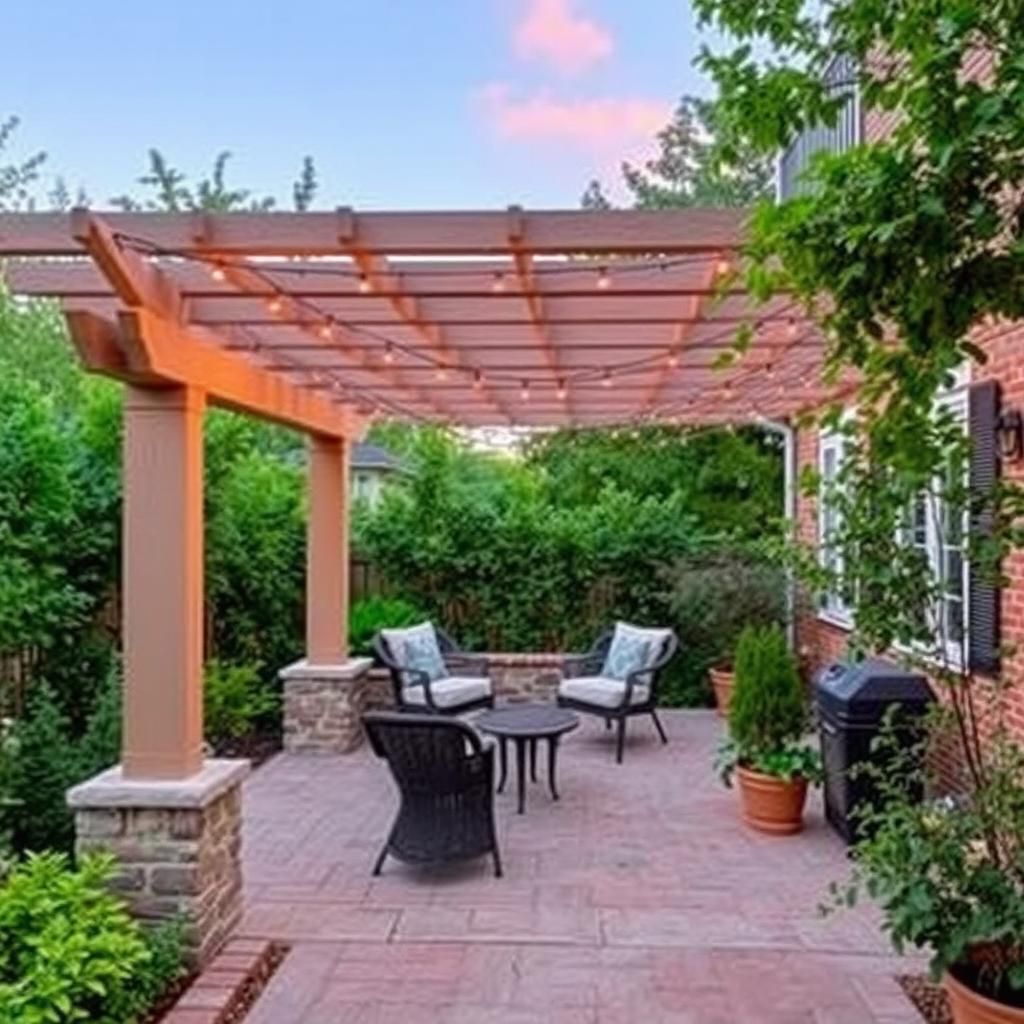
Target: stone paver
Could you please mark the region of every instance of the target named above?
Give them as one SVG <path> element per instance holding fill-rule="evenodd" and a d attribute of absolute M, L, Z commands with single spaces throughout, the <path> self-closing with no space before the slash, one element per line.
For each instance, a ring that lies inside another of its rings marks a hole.
<path fill-rule="evenodd" d="M 246 909 L 239 936 L 289 940 L 294 947 L 247 1020 L 247 1024 L 629 1024 L 905 1024 L 919 1020 L 892 977 L 917 965 L 891 957 L 868 907 L 823 920 L 816 911 L 829 881 L 846 876 L 845 847 L 823 823 L 819 801 L 813 798 L 805 833 L 785 840 L 753 834 L 739 822 L 735 795 L 722 789 L 711 768 L 722 725 L 711 712 L 676 712 L 663 715 L 672 743 L 663 748 L 645 722 L 634 723 L 624 765 L 614 764 L 610 735 L 599 722 L 588 721 L 564 743 L 560 769 L 561 802 L 550 802 L 542 785 L 531 788 L 526 816 L 516 816 L 511 792 L 498 797 L 499 833 L 507 875 L 494 880 L 488 860 L 423 874 L 389 860 L 380 879 L 369 873 L 398 801 L 386 769 L 366 749 L 346 757 L 279 756 L 248 780 L 244 793 Z"/>

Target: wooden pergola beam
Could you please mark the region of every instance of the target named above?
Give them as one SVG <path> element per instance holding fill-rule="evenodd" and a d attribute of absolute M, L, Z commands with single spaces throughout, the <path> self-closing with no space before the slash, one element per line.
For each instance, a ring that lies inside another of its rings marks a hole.
<path fill-rule="evenodd" d="M 550 371 L 559 378 L 564 377 L 564 372 L 552 338 L 544 304 L 534 273 L 532 252 L 527 247 L 525 218 L 521 208 L 513 206 L 509 210 L 509 243 L 517 276 L 529 314 L 529 318 L 535 337 Z M 573 404 L 569 391 L 564 389 L 561 396 L 567 415 L 571 421 L 573 414 Z"/>
<path fill-rule="evenodd" d="M 524 212 L 524 226 L 535 254 L 605 253 L 610 254 L 689 253 L 739 248 L 749 211 L 739 209 L 692 209 L 667 211 L 576 211 Z M 366 252 L 395 255 L 494 255 L 507 253 L 507 218 L 504 212 L 380 212 L 352 214 L 353 232 Z M 341 254 L 336 213 L 230 213 L 204 215 L 224 255 L 323 256 Z M 0 214 L 0 256 L 70 256 L 82 253 L 83 247 L 74 237 L 68 213 L 26 214 Z M 141 239 L 165 252 L 185 251 L 193 249 L 195 221 L 193 214 L 113 213 L 103 215 L 114 235 Z"/>
<path fill-rule="evenodd" d="M 338 237 L 346 252 L 358 269 L 369 287 L 367 294 L 384 294 L 397 319 L 417 332 L 432 350 L 432 355 L 445 370 L 457 370 L 463 367 L 462 355 L 447 343 L 443 329 L 425 319 L 420 309 L 417 297 L 402 290 L 400 277 L 392 273 L 386 257 L 369 251 L 358 234 L 358 220 L 355 214 L 345 209 L 339 209 L 338 214 Z M 515 423 L 515 415 L 508 405 L 497 396 L 487 383 L 481 380 L 476 388 L 508 423 Z"/>

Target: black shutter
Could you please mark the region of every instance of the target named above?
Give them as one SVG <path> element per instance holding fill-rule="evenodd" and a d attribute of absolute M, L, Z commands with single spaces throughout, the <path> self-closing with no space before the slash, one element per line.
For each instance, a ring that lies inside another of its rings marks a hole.
<path fill-rule="evenodd" d="M 988 503 L 999 476 L 999 454 L 997 424 L 1000 408 L 1000 390 L 998 382 L 986 380 L 969 388 L 969 426 L 971 445 L 969 480 L 972 502 L 971 529 L 973 536 L 984 536 L 991 533 L 993 526 L 993 513 Z M 968 569 L 968 612 L 969 668 L 982 674 L 991 675 L 998 673 L 1000 662 L 1000 591 L 990 577 L 992 572 L 976 573 Z"/>

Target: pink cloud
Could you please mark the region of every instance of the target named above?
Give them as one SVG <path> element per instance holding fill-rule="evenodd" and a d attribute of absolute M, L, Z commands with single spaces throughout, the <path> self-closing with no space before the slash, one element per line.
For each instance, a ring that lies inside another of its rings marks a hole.
<path fill-rule="evenodd" d="M 521 58 L 546 61 L 559 72 L 568 76 L 579 74 L 610 55 L 615 47 L 611 32 L 595 21 L 572 11 L 572 0 L 528 0 L 528 6 L 523 18 L 516 27 L 513 39 L 514 52 Z"/>
<path fill-rule="evenodd" d="M 672 116 L 672 103 L 644 98 L 559 98 L 545 92 L 521 98 L 514 97 L 510 88 L 506 83 L 493 83 L 482 88 L 478 94 L 479 107 L 498 138 L 515 142 L 535 142 L 571 146 L 595 154 L 625 154 L 641 146 L 645 149 Z"/>

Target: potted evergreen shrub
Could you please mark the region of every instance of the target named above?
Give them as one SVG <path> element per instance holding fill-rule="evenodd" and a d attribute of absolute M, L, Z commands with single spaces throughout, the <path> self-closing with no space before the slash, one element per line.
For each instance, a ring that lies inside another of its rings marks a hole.
<path fill-rule="evenodd" d="M 721 751 L 719 763 L 724 781 L 730 785 L 733 774 L 737 776 L 744 820 L 757 830 L 781 836 L 801 831 L 808 784 L 821 780 L 820 756 L 804 739 L 808 724 L 808 710 L 795 659 L 789 651 L 782 631 L 776 626 L 764 628 L 747 627 L 741 634 L 736 651 L 736 680 L 728 717 L 729 737 Z"/>

